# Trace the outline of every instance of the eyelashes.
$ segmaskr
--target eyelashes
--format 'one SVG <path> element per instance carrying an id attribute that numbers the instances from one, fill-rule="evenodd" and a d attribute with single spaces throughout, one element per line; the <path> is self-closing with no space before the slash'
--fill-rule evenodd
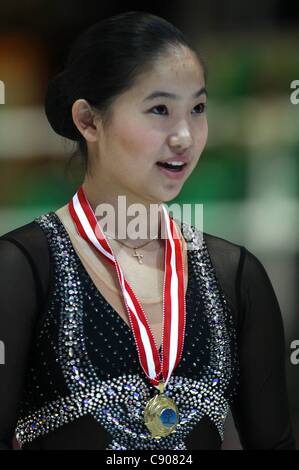
<path id="1" fill-rule="evenodd" d="M 199 112 L 194 113 L 196 114 L 202 114 L 206 111 L 207 107 L 207 104 L 205 103 L 200 103 L 193 109 L 200 107 L 201 111 Z M 157 113 L 153 112 L 153 110 L 161 108 L 167 109 L 165 105 L 159 105 L 152 107 L 150 111 L 152 114 L 161 115 L 169 115 L 167 114 L 162 113 Z"/>
<path id="2" fill-rule="evenodd" d="M 205 112 L 207 107 L 207 104 L 205 103 L 200 103 L 195 107 L 201 106 L 202 111 L 199 113 L 196 114 L 201 114 Z"/>

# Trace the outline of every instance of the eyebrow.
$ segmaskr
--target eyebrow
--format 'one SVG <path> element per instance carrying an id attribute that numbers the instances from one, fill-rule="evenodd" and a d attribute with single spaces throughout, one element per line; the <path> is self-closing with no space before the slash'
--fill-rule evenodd
<path id="1" fill-rule="evenodd" d="M 155 98 L 161 97 L 173 99 L 178 99 L 180 98 L 178 95 L 171 93 L 157 90 L 153 92 L 144 99 L 143 101 L 147 101 L 151 100 Z M 208 95 L 207 88 L 203 87 L 200 89 L 191 96 L 191 98 L 198 98 L 200 95 L 205 94 L 207 97 Z"/>

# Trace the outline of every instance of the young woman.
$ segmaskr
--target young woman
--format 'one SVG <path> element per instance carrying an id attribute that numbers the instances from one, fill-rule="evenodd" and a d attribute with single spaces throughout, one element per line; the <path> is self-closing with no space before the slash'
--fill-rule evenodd
<path id="1" fill-rule="evenodd" d="M 168 214 L 165 203 L 175 198 L 196 166 L 206 143 L 208 132 L 206 111 L 206 66 L 179 30 L 163 19 L 144 12 L 128 12 L 96 23 L 80 36 L 73 46 L 64 69 L 50 82 L 46 97 L 45 109 L 50 124 L 58 134 L 77 142 L 85 163 L 84 181 L 77 191 L 64 206 L 2 236 L 0 242 L 1 273 L 0 278 L 0 336 L 5 345 L 5 364 L 0 366 L 0 438 L 2 448 L 10 448 L 14 433 L 22 449 L 221 449 L 225 421 L 230 408 L 244 449 L 295 449 L 289 413 L 284 364 L 284 333 L 280 309 L 268 275 L 259 260 L 244 247 L 204 232 L 190 224 L 180 223 Z M 151 233 L 138 240 L 128 235 L 129 226 L 118 197 L 125 197 L 126 207 L 142 207 L 140 225 L 151 224 Z M 113 211 L 107 211 L 108 231 L 96 218 L 97 209 L 104 204 Z M 125 231 L 124 238 L 110 233 L 113 223 Z M 149 216 L 151 204 L 159 207 L 157 219 Z"/>

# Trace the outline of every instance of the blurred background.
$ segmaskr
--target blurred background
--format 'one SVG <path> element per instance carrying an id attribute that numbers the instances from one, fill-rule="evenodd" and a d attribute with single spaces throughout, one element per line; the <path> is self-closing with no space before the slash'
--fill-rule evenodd
<path id="1" fill-rule="evenodd" d="M 0 135 L 0 235 L 31 221 L 35 217 L 66 204 L 77 188 L 83 177 L 82 169 L 75 163 L 66 165 L 75 144 L 56 135 L 48 123 L 43 108 L 44 96 L 49 78 L 56 74 L 65 61 L 70 45 L 80 32 L 102 18 L 128 10 L 143 10 L 162 16 L 173 23 L 189 36 L 197 50 L 202 54 L 208 65 L 208 105 L 209 139 L 198 165 L 175 202 L 195 202 L 204 204 L 204 231 L 243 245 L 257 256 L 266 268 L 278 298 L 284 321 L 286 345 L 286 367 L 292 420 L 299 449 L 299 365 L 290 363 L 291 342 L 299 338 L 298 292 L 299 254 L 298 226 L 299 162 L 299 106 L 291 102 L 291 82 L 299 79 L 299 4 L 283 0 L 254 0 L 245 3 L 234 0 L 201 2 L 197 0 L 164 2 L 123 2 L 90 0 L 86 2 L 71 0 L 57 1 L 29 0 L 23 2 L 12 0 L 1 3 L 0 26 Z M 240 449 L 240 442 L 230 415 L 226 424 L 224 449 Z"/>

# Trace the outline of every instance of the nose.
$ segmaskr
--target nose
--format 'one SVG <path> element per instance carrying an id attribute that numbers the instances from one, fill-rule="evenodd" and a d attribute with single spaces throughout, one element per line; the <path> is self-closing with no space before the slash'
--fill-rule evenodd
<path id="1" fill-rule="evenodd" d="M 190 147 L 192 143 L 192 138 L 190 133 L 188 129 L 184 128 L 185 129 L 182 129 L 178 132 L 170 136 L 169 141 L 170 146 L 178 150 L 179 151 L 183 151 Z"/>

